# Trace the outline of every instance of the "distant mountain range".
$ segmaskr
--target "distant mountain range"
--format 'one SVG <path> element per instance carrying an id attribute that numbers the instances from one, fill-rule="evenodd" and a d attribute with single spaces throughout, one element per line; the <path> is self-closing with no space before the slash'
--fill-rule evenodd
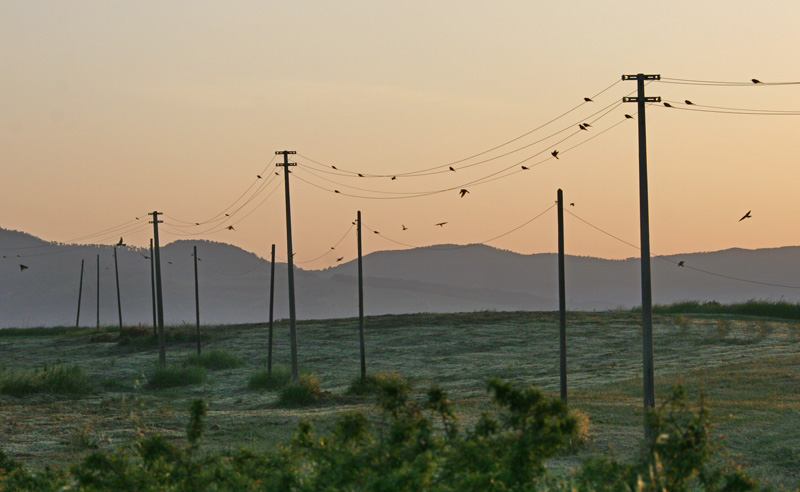
<path id="1" fill-rule="evenodd" d="M 483 245 L 439 245 L 400 251 L 380 251 L 364 256 L 365 310 L 368 315 L 425 312 L 458 312 L 484 310 L 558 310 L 556 253 L 524 255 Z M 81 259 L 85 262 L 80 324 L 92 326 L 97 322 L 97 255 L 100 255 L 99 303 L 101 325 L 117 325 L 118 315 L 113 247 L 101 245 L 72 245 L 47 242 L 23 232 L 0 229 L 0 327 L 74 325 L 76 321 Z M 165 320 L 171 324 L 195 324 L 195 307 L 192 247 L 198 246 L 201 323 L 206 324 L 256 322 L 268 320 L 270 262 L 232 245 L 201 240 L 181 240 L 161 247 Z M 754 250 L 733 249 L 652 259 L 653 299 L 657 304 L 688 300 L 742 301 L 752 299 L 797 300 L 800 290 L 800 266 L 800 246 Z M 566 256 L 567 309 L 585 311 L 633 307 L 641 304 L 639 259 L 611 260 L 588 257 Z M 299 319 L 319 319 L 358 316 L 357 262 L 351 261 L 321 271 L 295 269 L 297 313 Z M 117 249 L 122 316 L 125 325 L 152 324 L 151 281 L 149 250 L 122 246 Z M 287 265 L 276 263 L 275 319 L 288 317 Z"/>

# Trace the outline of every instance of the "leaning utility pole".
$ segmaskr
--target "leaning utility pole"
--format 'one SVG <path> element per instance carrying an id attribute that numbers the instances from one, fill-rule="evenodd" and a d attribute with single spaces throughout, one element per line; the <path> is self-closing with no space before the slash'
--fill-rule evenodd
<path id="1" fill-rule="evenodd" d="M 268 356 L 267 360 L 268 374 L 272 375 L 272 364 L 273 342 L 273 325 L 274 303 L 275 268 L 275 244 L 272 244 L 271 249 L 271 264 L 270 285 L 269 308 L 269 323 L 268 346 Z"/>
<path id="2" fill-rule="evenodd" d="M 194 268 L 195 297 L 196 305 L 196 331 L 197 353 L 199 357 L 201 354 L 200 325 L 199 295 L 198 267 L 197 247 L 193 246 Z"/>
<path id="3" fill-rule="evenodd" d="M 163 221 L 157 219 L 161 213 L 155 211 L 149 214 L 154 218 L 151 222 L 154 226 L 154 250 L 155 272 L 156 296 L 157 319 L 158 331 L 159 353 L 159 364 L 162 369 L 166 367 L 165 341 L 164 324 L 162 287 L 161 276 L 160 248 L 159 243 L 158 228 L 158 224 Z"/>
<path id="4" fill-rule="evenodd" d="M 76 328 L 79 328 L 80 312 L 82 293 L 82 287 L 84 271 L 84 259 L 82 259 L 81 264 L 81 268 L 79 286 L 79 292 L 77 312 L 76 321 Z"/>
<path id="5" fill-rule="evenodd" d="M 621 80 L 637 80 L 637 97 L 623 97 L 622 102 L 636 102 L 638 114 L 639 177 L 641 258 L 642 298 L 642 332 L 643 354 L 643 395 L 645 415 L 645 439 L 650 440 L 652 436 L 647 421 L 647 412 L 655 406 L 654 379 L 652 305 L 651 273 L 650 264 L 649 209 L 647 171 L 646 134 L 645 112 L 646 103 L 661 102 L 661 97 L 645 97 L 645 80 L 660 80 L 660 75 L 647 75 L 639 73 L 635 75 L 623 75 Z"/>
<path id="6" fill-rule="evenodd" d="M 284 156 L 284 162 L 275 165 L 284 168 L 285 195 L 286 209 L 287 249 L 288 277 L 289 299 L 290 329 L 291 363 L 292 381 L 297 381 L 299 377 L 296 323 L 295 298 L 293 263 L 293 252 L 292 243 L 289 178 L 289 167 L 297 164 L 288 162 L 288 155 L 297 153 L 293 151 L 284 150 L 275 152 L 276 155 L 281 154 Z"/>
<path id="7" fill-rule="evenodd" d="M 361 211 L 357 212 L 357 228 L 358 250 L 358 284 L 359 306 L 359 329 L 360 351 L 361 373 L 361 380 L 365 382 L 366 378 L 365 338 L 364 327 L 364 308 L 363 285 L 362 252 L 362 232 Z"/>
<path id="8" fill-rule="evenodd" d="M 121 304 L 121 300 L 119 280 L 119 273 L 117 255 L 117 249 L 115 245 L 113 250 L 115 269 L 116 284 L 116 288 L 118 307 L 119 325 L 121 331 L 123 327 Z"/>
<path id="9" fill-rule="evenodd" d="M 558 218 L 558 267 L 559 289 L 559 342 L 560 364 L 560 398 L 567 404 L 567 354 L 566 331 L 566 305 L 565 282 L 565 262 L 564 239 L 563 210 L 563 194 L 561 189 L 557 189 Z"/>

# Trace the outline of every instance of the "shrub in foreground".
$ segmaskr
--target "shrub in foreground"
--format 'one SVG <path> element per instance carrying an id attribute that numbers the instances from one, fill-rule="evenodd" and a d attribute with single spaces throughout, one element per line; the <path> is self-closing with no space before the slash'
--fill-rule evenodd
<path id="1" fill-rule="evenodd" d="M 188 356 L 185 361 L 185 365 L 191 365 L 203 367 L 210 370 L 233 369 L 241 366 L 241 359 L 229 351 L 222 349 L 213 349 L 202 352 L 200 355 L 194 353 Z"/>
<path id="2" fill-rule="evenodd" d="M 163 368 L 156 368 L 149 379 L 148 383 L 151 388 L 159 389 L 184 386 L 206 382 L 207 374 L 204 368 L 196 366 L 168 365 Z"/>
<path id="3" fill-rule="evenodd" d="M 37 393 L 48 393 L 64 395 L 73 395 L 89 393 L 91 389 L 87 373 L 77 365 L 58 365 L 50 366 L 46 365 L 41 369 L 16 369 L 0 368 L 0 393 L 16 396 L 22 396 Z"/>
<path id="4" fill-rule="evenodd" d="M 381 390 L 381 385 L 388 382 L 393 383 L 400 383 L 407 384 L 404 377 L 395 373 L 387 372 L 383 373 L 367 374 L 366 378 L 357 377 L 353 379 L 347 391 L 347 394 L 361 396 L 378 394 Z"/>
<path id="5" fill-rule="evenodd" d="M 278 403 L 287 406 L 299 406 L 311 404 L 318 400 L 322 395 L 318 378 L 312 374 L 300 374 L 297 381 L 291 382 L 280 389 L 278 397 Z"/>

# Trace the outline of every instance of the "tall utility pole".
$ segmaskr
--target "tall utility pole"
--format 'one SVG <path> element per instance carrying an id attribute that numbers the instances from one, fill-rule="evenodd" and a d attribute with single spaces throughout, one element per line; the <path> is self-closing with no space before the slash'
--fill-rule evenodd
<path id="1" fill-rule="evenodd" d="M 162 370 L 166 365 L 165 340 L 163 306 L 163 302 L 161 274 L 160 249 L 158 231 L 158 224 L 163 221 L 157 219 L 161 213 L 155 211 L 150 214 L 154 219 L 150 222 L 154 225 L 154 253 L 153 257 L 155 262 L 156 305 L 157 313 L 158 336 L 159 348 L 159 363 Z"/>
<path id="2" fill-rule="evenodd" d="M 96 297 L 96 327 L 99 331 L 100 323 L 100 256 L 101 255 L 97 254 L 96 261 L 97 274 L 96 283 L 97 290 Z"/>
<path id="3" fill-rule="evenodd" d="M 119 273 L 117 255 L 117 249 L 115 245 L 114 250 L 114 262 L 115 266 L 116 288 L 118 307 L 119 325 L 121 331 L 123 327 L 121 304 L 121 300 L 119 280 Z"/>
<path id="4" fill-rule="evenodd" d="M 157 337 L 157 320 L 156 297 L 154 265 L 153 243 L 153 239 L 151 237 L 150 242 L 150 258 L 149 256 L 151 271 L 151 286 L 152 306 L 154 337 Z"/>
<path id="5" fill-rule="evenodd" d="M 196 330 L 197 352 L 198 356 L 202 355 L 201 354 L 200 325 L 199 295 L 198 267 L 197 247 L 193 246 L 194 268 L 195 293 L 196 309 Z"/>
<path id="6" fill-rule="evenodd" d="M 79 327 L 80 313 L 81 302 L 82 294 L 82 288 L 84 269 L 84 259 L 82 259 L 81 264 L 81 268 L 79 286 L 79 292 L 77 312 L 76 321 L 76 328 Z"/>
<path id="7" fill-rule="evenodd" d="M 558 214 L 558 267 L 559 289 L 559 342 L 560 364 L 560 395 L 562 400 L 567 404 L 567 354 L 566 331 L 566 305 L 565 282 L 565 263 L 564 240 L 563 209 L 563 194 L 561 188 L 557 192 Z"/>
<path id="8" fill-rule="evenodd" d="M 655 406 L 653 344 L 652 307 L 651 273 L 650 264 L 649 209 L 647 170 L 646 135 L 645 111 L 646 103 L 661 102 L 661 97 L 645 97 L 645 80 L 660 80 L 660 75 L 647 75 L 639 73 L 635 75 L 623 75 L 621 80 L 637 80 L 637 97 L 624 97 L 622 102 L 636 102 L 638 106 L 639 184 L 640 210 L 641 271 L 642 285 L 642 331 L 643 353 L 643 396 L 645 415 L 645 439 L 650 440 L 652 436 L 647 421 L 647 412 Z"/>
<path id="9" fill-rule="evenodd" d="M 361 376 L 362 382 L 366 380 L 365 338 L 364 327 L 364 309 L 363 286 L 362 251 L 362 232 L 361 211 L 357 212 L 357 229 L 358 251 L 358 284 L 359 306 L 359 330 L 360 350 Z"/>
<path id="10" fill-rule="evenodd" d="M 272 244 L 271 251 L 271 264 L 270 285 L 269 308 L 269 323 L 268 346 L 268 356 L 267 360 L 268 374 L 272 374 L 273 334 L 273 325 L 274 303 L 275 266 L 275 244 Z"/>
<path id="11" fill-rule="evenodd" d="M 284 156 L 284 162 L 275 165 L 284 168 L 285 195 L 286 209 L 287 249 L 289 303 L 290 325 L 291 364 L 292 376 L 292 380 L 297 381 L 299 377 L 296 323 L 295 298 L 293 260 L 290 201 L 289 174 L 290 174 L 289 167 L 297 164 L 288 162 L 288 155 L 297 153 L 293 151 L 284 150 L 275 152 L 276 155 L 281 154 Z"/>

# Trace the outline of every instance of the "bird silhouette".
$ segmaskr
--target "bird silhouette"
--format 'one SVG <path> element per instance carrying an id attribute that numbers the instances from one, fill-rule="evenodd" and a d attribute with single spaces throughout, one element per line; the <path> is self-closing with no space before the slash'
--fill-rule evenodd
<path id="1" fill-rule="evenodd" d="M 558 153 L 560 153 L 556 150 L 555 150 L 551 152 L 551 155 L 557 159 L 559 159 L 558 157 Z"/>
<path id="2" fill-rule="evenodd" d="M 262 176 L 261 175 L 257 175 L 258 180 L 259 179 L 262 179 Z"/>
<path id="3" fill-rule="evenodd" d="M 529 168 L 523 165 L 521 166 L 522 170 L 529 170 Z"/>
<path id="4" fill-rule="evenodd" d="M 379 231 L 375 230 L 372 232 L 375 234 L 380 234 Z"/>
<path id="5" fill-rule="evenodd" d="M 337 258 L 336 261 L 336 262 L 340 262 L 342 261 L 344 257 L 339 257 L 341 258 Z"/>
<path id="6" fill-rule="evenodd" d="M 196 221 L 195 225 L 198 226 L 201 224 L 197 222 Z"/>
<path id="7" fill-rule="evenodd" d="M 443 227 L 443 226 L 448 223 L 446 222 L 439 222 L 441 223 L 436 223 L 435 226 Z"/>
<path id="8" fill-rule="evenodd" d="M 671 108 L 672 106 L 671 104 L 667 102 L 663 102 L 663 105 L 668 108 Z"/>
<path id="9" fill-rule="evenodd" d="M 754 78 L 750 80 L 753 82 L 751 83 L 758 84 L 763 83 L 759 80 Z"/>
<path id="10" fill-rule="evenodd" d="M 684 267 L 685 265 L 685 261 L 679 261 L 677 266 L 680 267 Z"/>
<path id="11" fill-rule="evenodd" d="M 574 204 L 576 203 L 572 202 L 571 201 L 570 206 L 574 206 L 573 207 L 576 205 Z"/>
<path id="12" fill-rule="evenodd" d="M 225 216 L 228 217 L 231 215 L 227 213 L 226 214 L 225 212 Z"/>
<path id="13" fill-rule="evenodd" d="M 124 241 L 123 243 L 123 239 L 124 238 L 120 237 L 119 242 L 118 241 L 117 246 L 121 247 L 125 246 Z"/>
<path id="14" fill-rule="evenodd" d="M 279 174 L 276 170 L 275 175 L 279 175 Z"/>
<path id="15" fill-rule="evenodd" d="M 335 167 L 337 166 L 333 166 L 332 164 L 331 168 L 335 170 L 339 170 Z"/>
<path id="16" fill-rule="evenodd" d="M 584 101 L 587 102 L 593 102 L 593 100 L 592 99 L 588 97 L 584 97 Z"/>
<path id="17" fill-rule="evenodd" d="M 229 230 L 233 231 L 235 230 L 233 225 L 228 226 L 226 229 Z"/>
<path id="18" fill-rule="evenodd" d="M 364 177 L 364 175 L 360 173 L 357 173 L 359 177 Z"/>
<path id="19" fill-rule="evenodd" d="M 687 100 L 684 101 L 686 105 L 693 105 L 695 104 L 691 101 L 687 99 Z"/>
<path id="20" fill-rule="evenodd" d="M 170 261 L 166 262 L 171 265 L 172 264 L 174 264 Z"/>
<path id="21" fill-rule="evenodd" d="M 587 128 L 593 127 L 592 126 L 592 125 L 588 123 L 584 122 L 583 125 Z"/>
<path id="22" fill-rule="evenodd" d="M 740 222 L 748 218 L 752 218 L 751 214 L 751 210 L 750 210 L 738 221 Z"/>
<path id="23" fill-rule="evenodd" d="M 451 166 L 450 165 L 449 170 L 455 172 L 455 169 Z"/>
<path id="24" fill-rule="evenodd" d="M 466 189 L 461 189 L 459 192 L 461 198 L 462 198 L 467 194 L 470 192 Z"/>
<path id="25" fill-rule="evenodd" d="M 29 268 L 29 267 L 23 264 L 19 264 L 20 271 L 23 271 Z"/>
<path id="26" fill-rule="evenodd" d="M 404 224 L 401 224 L 403 232 L 404 231 L 408 229 Z"/>
<path id="27" fill-rule="evenodd" d="M 392 180 L 396 180 L 396 176 L 392 176 L 391 179 Z"/>
<path id="28" fill-rule="evenodd" d="M 338 190 L 334 190 L 335 193 L 340 193 L 340 191 Z"/>
<path id="29" fill-rule="evenodd" d="M 626 119 L 633 119 L 633 115 L 632 117 L 630 114 L 626 114 L 624 115 Z"/>
<path id="30" fill-rule="evenodd" d="M 587 131 L 587 129 L 585 125 L 583 124 L 579 124 L 580 131 L 581 130 Z"/>

